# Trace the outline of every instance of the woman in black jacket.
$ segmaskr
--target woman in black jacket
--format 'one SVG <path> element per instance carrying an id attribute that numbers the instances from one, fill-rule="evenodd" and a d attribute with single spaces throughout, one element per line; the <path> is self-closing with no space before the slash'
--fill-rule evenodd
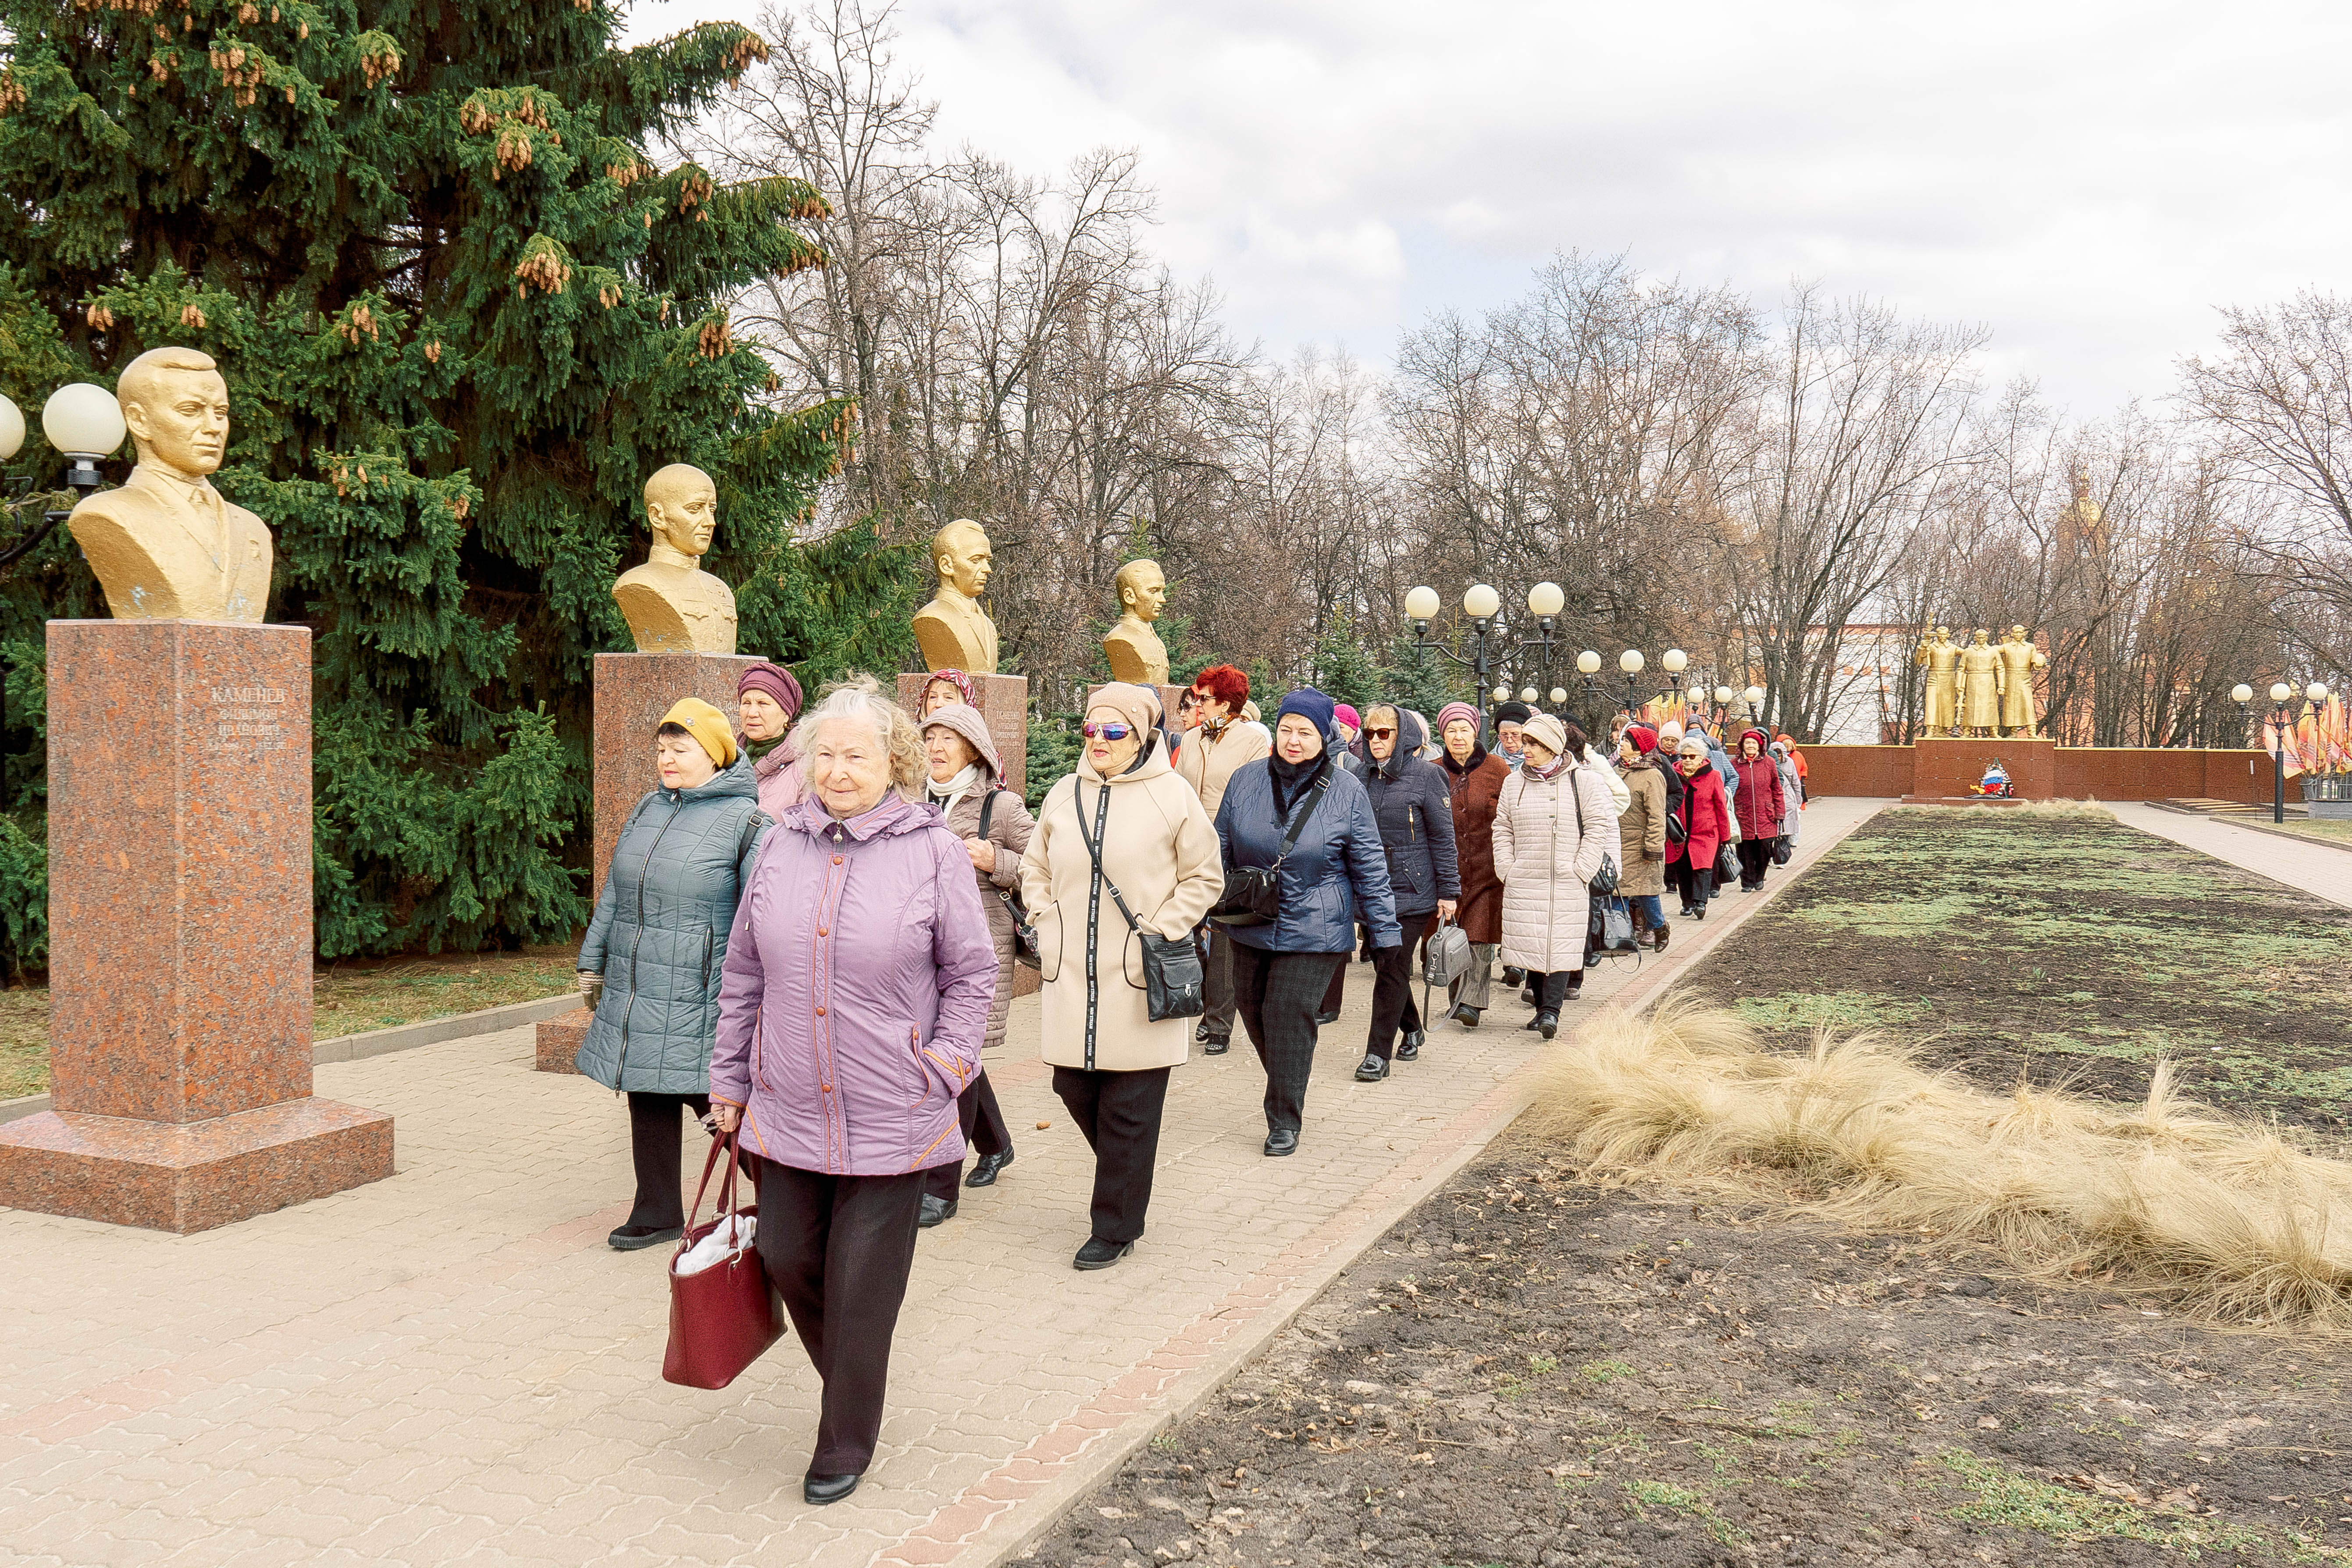
<path id="1" fill-rule="evenodd" d="M 1447 779 L 1440 767 L 1417 756 L 1427 739 L 1418 716 L 1390 704 L 1369 709 L 1353 749 L 1382 841 L 1403 944 L 1375 952 L 1376 978 L 1367 1052 L 1355 1075 L 1360 1082 L 1387 1078 L 1391 1059 L 1416 1060 L 1426 1032 L 1412 995 L 1413 953 L 1440 921 L 1454 918 L 1461 887 Z"/>

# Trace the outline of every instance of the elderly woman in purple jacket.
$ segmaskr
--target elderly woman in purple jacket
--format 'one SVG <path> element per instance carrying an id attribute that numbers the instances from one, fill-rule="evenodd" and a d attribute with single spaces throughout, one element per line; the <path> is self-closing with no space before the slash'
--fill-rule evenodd
<path id="1" fill-rule="evenodd" d="M 927 772 L 913 721 L 867 683 L 835 689 L 802 724 L 807 797 L 767 836 L 740 900 L 723 971 L 710 1087 L 716 1122 L 759 1159 L 758 1251 L 823 1382 L 822 1412 L 803 1495 L 820 1505 L 848 1496 L 872 1460 L 881 1422 L 891 1341 L 911 1267 L 926 1170 L 963 1158 L 956 1100 L 977 1073 L 998 967 L 967 850 L 929 806 L 908 797 Z"/>

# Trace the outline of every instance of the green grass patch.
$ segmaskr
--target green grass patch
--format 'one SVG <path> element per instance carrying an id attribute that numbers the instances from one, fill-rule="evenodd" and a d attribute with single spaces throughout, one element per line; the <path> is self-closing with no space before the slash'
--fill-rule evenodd
<path id="1" fill-rule="evenodd" d="M 1744 1545 L 1749 1539 L 1748 1533 L 1719 1514 L 1703 1493 L 1668 1482 L 1639 1479 L 1624 1483 L 1624 1489 L 1638 1513 L 1646 1520 L 1648 1508 L 1656 1507 L 1687 1514 L 1706 1524 L 1711 1535 L 1720 1543 L 1728 1546 Z"/>
<path id="2" fill-rule="evenodd" d="M 1617 1360 L 1603 1360 L 1584 1363 L 1579 1370 L 1580 1375 L 1590 1382 L 1604 1384 L 1619 1378 L 1637 1375 L 1637 1369 L 1629 1363 Z"/>
<path id="3" fill-rule="evenodd" d="M 1939 1461 L 1977 1500 L 1948 1510 L 1951 1517 L 2033 1531 L 2057 1541 L 2082 1543 L 2107 1537 L 2150 1542 L 2176 1550 L 2193 1560 L 2206 1551 L 2238 1554 L 2272 1550 L 2266 1538 L 2236 1527 L 2190 1523 L 2116 1500 L 2089 1495 L 2028 1477 L 1995 1461 L 1961 1450 L 1946 1450 Z"/>

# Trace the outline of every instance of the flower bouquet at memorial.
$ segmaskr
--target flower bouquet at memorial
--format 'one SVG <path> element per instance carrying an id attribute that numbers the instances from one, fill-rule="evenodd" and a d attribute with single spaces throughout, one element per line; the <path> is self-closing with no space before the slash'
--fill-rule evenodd
<path id="1" fill-rule="evenodd" d="M 2002 762 L 1997 758 L 1988 768 L 1979 783 L 1969 787 L 1971 795 L 1983 797 L 2012 798 L 2014 795 L 2013 784 Z"/>

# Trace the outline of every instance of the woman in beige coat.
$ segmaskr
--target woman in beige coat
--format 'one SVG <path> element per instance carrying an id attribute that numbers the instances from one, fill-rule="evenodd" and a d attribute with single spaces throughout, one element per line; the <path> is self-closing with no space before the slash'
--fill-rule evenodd
<path id="1" fill-rule="evenodd" d="M 1169 1074 L 1190 1052 L 1186 1020 L 1149 1020 L 1141 942 L 1119 908 L 1119 900 L 1143 928 L 1173 941 L 1187 938 L 1222 892 L 1223 881 L 1219 840 L 1193 787 L 1171 768 L 1158 730 L 1161 710 L 1156 692 L 1118 682 L 1098 689 L 1088 701 L 1078 771 L 1051 786 L 1022 863 L 1023 897 L 1038 931 L 1043 984 L 1043 1058 L 1054 1068 L 1054 1087 L 1097 1154 L 1089 1238 L 1073 1258 L 1076 1269 L 1107 1268 L 1127 1255 L 1144 1228 Z"/>
<path id="2" fill-rule="evenodd" d="M 1548 1039 L 1555 1037 L 1561 1006 L 1580 994 L 1591 910 L 1589 885 L 1606 854 L 1615 853 L 1621 837 L 1612 792 L 1596 769 L 1576 763 L 1585 744 L 1583 734 L 1552 715 L 1539 713 L 1528 720 L 1522 732 L 1525 761 L 1500 790 L 1492 832 L 1495 863 L 1504 881 L 1501 955 L 1503 963 L 1525 970 L 1538 997 L 1538 1012 L 1528 1026 Z"/>

